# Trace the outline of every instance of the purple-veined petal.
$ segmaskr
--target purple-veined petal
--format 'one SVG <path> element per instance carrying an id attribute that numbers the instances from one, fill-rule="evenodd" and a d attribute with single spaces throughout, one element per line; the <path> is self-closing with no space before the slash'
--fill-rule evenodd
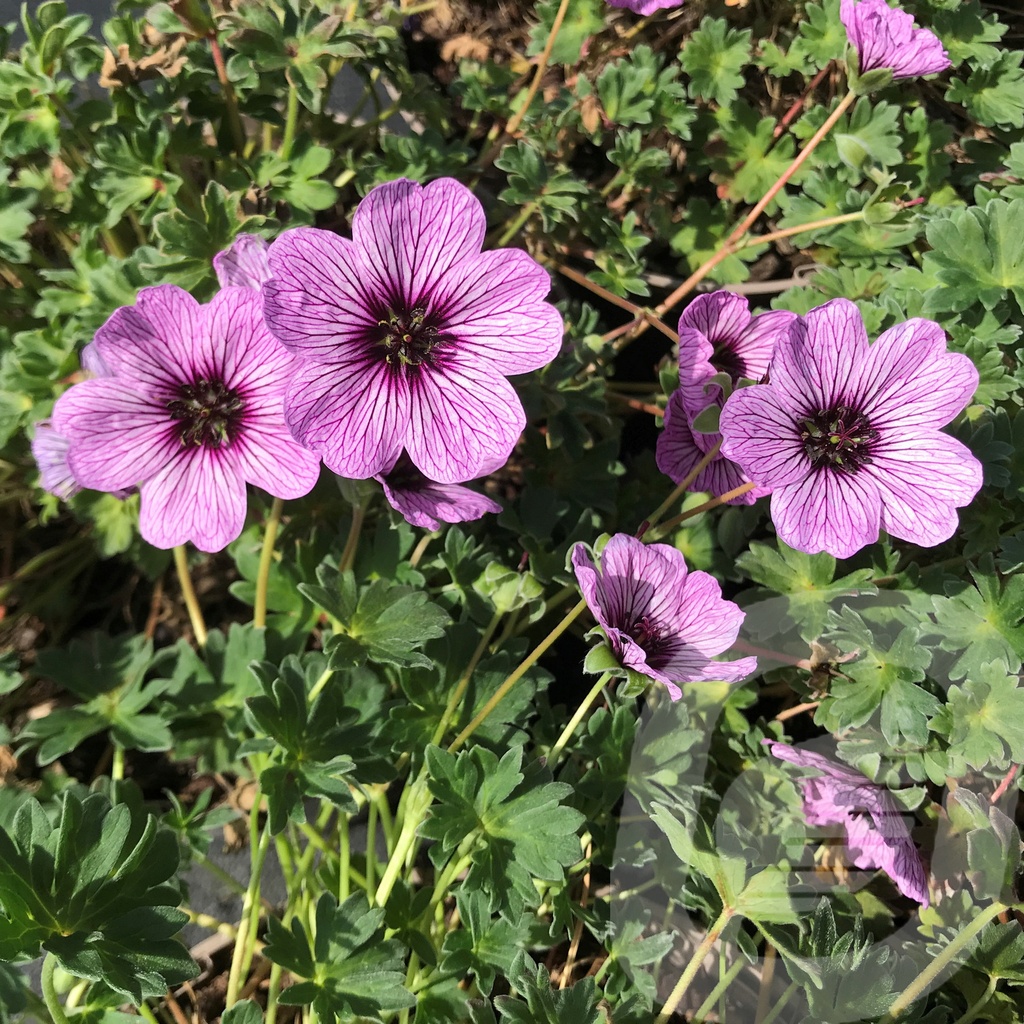
<path id="1" fill-rule="evenodd" d="M 486 220 L 480 202 L 465 186 L 451 178 L 442 178 L 423 186 L 406 179 L 389 182 L 372 189 L 358 206 L 352 221 L 353 241 L 361 252 L 375 292 L 411 308 L 422 305 L 450 269 L 461 260 L 478 255 L 486 233 Z"/>
<path id="2" fill-rule="evenodd" d="M 221 287 L 241 287 L 259 289 L 271 276 L 268 255 L 269 244 L 258 235 L 244 233 L 237 235 L 230 247 L 214 256 L 213 266 Z"/>
<path id="3" fill-rule="evenodd" d="M 957 508 L 969 505 L 983 483 L 982 465 L 966 446 L 948 435 L 933 430 L 912 430 L 905 433 L 889 433 L 872 451 L 872 461 L 862 472 L 877 483 L 882 502 L 881 525 L 891 535 L 924 546 L 932 546 L 949 539 L 955 532 L 958 525 Z"/>
<path id="4" fill-rule="evenodd" d="M 966 355 L 946 352 L 945 332 L 934 321 L 912 319 L 887 330 L 872 345 L 859 376 L 860 406 L 873 427 L 904 430 L 916 427 L 943 427 L 965 408 L 977 389 L 979 377 L 975 366 Z"/>
<path id="5" fill-rule="evenodd" d="M 316 455 L 299 444 L 284 427 L 276 416 L 275 421 L 259 423 L 258 429 L 247 429 L 231 444 L 231 460 L 245 481 L 262 489 L 277 498 L 290 499 L 304 496 L 316 485 L 320 470 L 320 460 Z"/>
<path id="6" fill-rule="evenodd" d="M 31 449 L 40 474 L 40 485 L 48 492 L 66 501 L 80 490 L 74 478 L 68 461 L 69 441 L 54 429 L 49 420 L 36 423 L 31 443 Z"/>
<path id="7" fill-rule="evenodd" d="M 548 272 L 522 250 L 505 249 L 482 253 L 465 259 L 456 265 L 444 276 L 431 293 L 432 308 L 444 324 L 443 331 L 454 338 L 461 358 L 471 358 L 485 362 L 502 375 L 518 374 L 538 369 L 552 360 L 561 349 L 564 331 L 562 317 L 556 308 L 543 300 L 551 289 Z"/>
<path id="8" fill-rule="evenodd" d="M 353 352 L 366 353 L 370 346 L 367 340 L 377 331 L 384 301 L 370 291 L 369 275 L 356 246 L 350 241 L 325 230 L 301 227 L 287 230 L 271 244 L 268 255 L 272 276 L 262 290 L 266 323 L 272 334 L 291 351 L 305 358 L 339 361 L 353 358 Z"/>
<path id="9" fill-rule="evenodd" d="M 688 573 L 684 581 L 676 584 L 680 590 L 676 597 L 678 606 L 672 621 L 673 631 L 707 658 L 718 654 L 732 647 L 746 614 L 734 603 L 723 599 L 720 585 L 714 577 L 702 570 Z"/>
<path id="10" fill-rule="evenodd" d="M 389 504 L 413 526 L 433 530 L 439 529 L 442 523 L 456 523 L 475 520 L 489 513 L 501 512 L 501 506 L 487 496 L 460 485 L 435 483 L 424 478 L 418 486 L 391 486 L 386 476 L 380 476 L 380 481 Z"/>
<path id="11" fill-rule="evenodd" d="M 721 454 L 740 466 L 747 478 L 755 481 L 767 492 L 777 488 L 798 483 L 806 477 L 811 466 L 800 437 L 800 429 L 787 403 L 780 401 L 780 388 L 773 385 L 753 385 L 734 392 L 725 403 L 720 418 L 720 428 L 723 440 Z"/>
<path id="12" fill-rule="evenodd" d="M 238 537 L 243 527 L 246 510 L 246 493 L 245 484 L 230 458 L 225 458 L 225 452 L 202 446 L 182 449 L 155 474 L 140 486 L 140 531 L 144 539 L 158 548 L 170 548 L 189 542 L 202 551 L 213 552 L 221 550 Z"/>
<path id="13" fill-rule="evenodd" d="M 777 341 L 788 334 L 789 329 L 797 318 L 796 314 L 782 310 L 770 310 L 753 316 L 750 322 L 732 345 L 737 361 L 743 366 L 743 376 L 755 380 L 761 380 L 768 371 Z"/>
<path id="14" fill-rule="evenodd" d="M 427 477 L 441 483 L 461 483 L 485 474 L 506 461 L 526 425 L 525 414 L 517 394 L 505 378 L 493 374 L 478 364 L 446 359 L 443 364 L 424 368 L 409 380 L 409 408 L 405 446 L 412 461 Z"/>
<path id="15" fill-rule="evenodd" d="M 771 499 L 771 517 L 780 538 L 789 546 L 808 553 L 827 552 L 838 558 L 845 558 L 878 539 L 881 513 L 881 500 L 876 483 L 860 474 L 842 473 L 829 469 L 820 469 L 807 475 L 803 480 L 774 489 Z"/>
<path id="16" fill-rule="evenodd" d="M 285 415 L 288 427 L 300 444 L 319 455 L 330 469 L 339 475 L 355 479 L 365 479 L 379 474 L 396 460 L 403 446 L 410 419 L 408 385 L 384 363 L 356 359 L 350 362 L 333 364 L 305 363 L 294 374 L 285 401 Z"/>
<path id="17" fill-rule="evenodd" d="M 84 381 L 72 387 L 58 399 L 53 412 L 53 427 L 70 441 L 69 465 L 80 486 L 103 491 L 115 491 L 130 488 L 158 472 L 178 451 L 181 442 L 173 433 L 166 409 L 117 379 L 103 378 Z"/>

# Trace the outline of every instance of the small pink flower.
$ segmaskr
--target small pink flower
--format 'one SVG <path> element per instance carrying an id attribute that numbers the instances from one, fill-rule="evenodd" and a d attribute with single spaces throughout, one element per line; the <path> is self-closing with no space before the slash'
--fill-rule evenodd
<path id="1" fill-rule="evenodd" d="M 642 16 L 648 16 L 659 10 L 680 6 L 683 0 L 608 0 L 610 6 L 627 9 Z"/>
<path id="2" fill-rule="evenodd" d="M 889 70 L 896 80 L 937 73 L 949 69 L 952 65 L 939 39 L 929 30 L 914 27 L 914 17 L 900 9 L 890 7 L 885 0 L 842 0 L 840 14 L 850 42 L 857 52 L 860 76 L 875 70 Z"/>
<path id="3" fill-rule="evenodd" d="M 733 602 L 723 599 L 719 583 L 706 572 L 689 571 L 681 552 L 665 544 L 646 544 L 628 534 L 616 534 L 606 543 L 598 563 L 583 543 L 575 544 L 570 558 L 584 599 L 607 636 L 610 649 L 624 667 L 664 683 L 674 701 L 683 695 L 678 683 L 701 681 L 739 681 L 756 669 L 756 657 L 724 662 L 711 660 L 734 644 L 745 613 Z"/>

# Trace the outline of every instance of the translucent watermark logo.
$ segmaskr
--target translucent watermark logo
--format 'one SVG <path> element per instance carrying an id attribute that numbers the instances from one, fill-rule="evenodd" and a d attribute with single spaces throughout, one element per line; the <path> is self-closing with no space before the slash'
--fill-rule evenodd
<path id="1" fill-rule="evenodd" d="M 657 964 L 632 969 L 654 974 L 662 1021 L 676 1010 L 698 1020 L 727 1011 L 731 1019 L 760 1024 L 813 1020 L 833 1024 L 882 1018 L 934 990 L 973 947 L 972 923 L 1007 902 L 1021 846 L 1013 820 L 1019 793 L 1011 768 L 1003 782 L 975 770 L 981 764 L 1007 761 L 996 730 L 974 751 L 962 739 L 971 717 L 956 710 L 972 698 L 955 657 L 941 648 L 937 632 L 920 628 L 899 595 L 872 590 L 870 595 L 837 594 L 832 602 L 802 608 L 783 597 L 749 605 L 738 652 L 758 654 L 761 697 L 725 684 L 689 685 L 675 704 L 654 688 L 636 729 L 608 893 L 615 928 L 674 935 L 673 949 Z M 815 737 L 790 740 L 775 758 L 763 741 L 783 735 Z M 745 725 L 762 709 L 748 706 L 757 699 L 767 711 L 761 730 Z M 780 708 L 777 696 L 795 691 L 791 704 Z M 942 958 L 955 940 L 959 957 Z M 818 712 L 826 729 L 810 721 Z"/>

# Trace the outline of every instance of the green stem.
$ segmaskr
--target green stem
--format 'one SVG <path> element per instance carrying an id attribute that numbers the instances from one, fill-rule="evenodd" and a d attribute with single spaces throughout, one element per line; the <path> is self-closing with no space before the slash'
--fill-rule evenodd
<path id="1" fill-rule="evenodd" d="M 112 744 L 112 755 L 111 778 L 112 782 L 118 782 L 123 781 L 125 773 L 125 748 L 115 741 Z"/>
<path id="2" fill-rule="evenodd" d="M 532 201 L 526 205 L 520 213 L 498 239 L 497 245 L 499 248 L 507 245 L 523 226 L 527 223 L 538 207 L 538 201 Z"/>
<path id="3" fill-rule="evenodd" d="M 673 506 L 687 491 L 697 477 L 718 454 L 722 443 L 721 439 L 704 455 L 697 464 L 672 491 L 668 496 L 646 520 L 642 528 L 645 533 L 656 525 L 667 510 Z"/>
<path id="4" fill-rule="evenodd" d="M 743 968 L 747 962 L 743 956 L 739 956 L 730 967 L 720 978 L 719 982 L 696 1012 L 693 1018 L 694 1024 L 704 1021 L 712 1010 L 716 1003 Z"/>
<path id="5" fill-rule="evenodd" d="M 953 1024 L 972 1024 L 979 1016 L 994 994 L 999 980 L 997 976 L 991 976 L 985 991 L 973 1005 L 960 1017 Z"/>
<path id="6" fill-rule="evenodd" d="M 198 852 L 194 854 L 198 863 L 239 895 L 244 895 L 245 891 L 245 886 L 205 855 Z"/>
<path id="7" fill-rule="evenodd" d="M 789 986 L 787 987 L 771 1010 L 765 1017 L 761 1024 L 773 1024 L 777 1019 L 799 986 L 797 982 L 791 982 Z"/>
<path id="8" fill-rule="evenodd" d="M 590 708 L 600 695 L 611 678 L 611 673 L 604 673 L 598 679 L 562 732 L 549 754 L 547 760 L 547 766 L 553 769 L 563 749 Z"/>
<path id="9" fill-rule="evenodd" d="M 238 108 L 236 96 L 231 82 L 227 75 L 226 67 L 221 49 L 215 33 L 208 37 L 212 56 L 223 96 L 229 129 L 236 152 L 241 156 L 244 152 L 246 143 L 244 131 Z"/>
<path id="10" fill-rule="evenodd" d="M 269 576 L 273 560 L 275 544 L 284 504 L 283 499 L 274 497 L 266 523 L 256 582 L 253 624 L 255 628 L 265 628 L 266 622 Z"/>
<path id="11" fill-rule="evenodd" d="M 294 84 L 289 83 L 289 89 L 287 97 L 285 128 L 280 151 L 281 158 L 285 160 L 289 159 L 294 144 L 299 110 L 298 90 Z"/>
<path id="12" fill-rule="evenodd" d="M 41 983 L 43 997 L 54 1024 L 69 1024 L 69 1020 L 59 999 L 54 983 L 54 973 L 56 965 L 56 959 L 53 953 L 47 952 L 42 966 Z"/>
<path id="13" fill-rule="evenodd" d="M 431 740 L 432 744 L 436 745 L 440 743 L 467 689 L 473 674 L 479 662 L 484 655 L 502 617 L 502 613 L 496 611 L 493 615 L 457 684 L 453 691 Z"/>
<path id="14" fill-rule="evenodd" d="M 724 494 L 685 511 L 662 524 L 658 529 L 651 531 L 644 536 L 646 540 L 653 541 L 663 537 L 687 520 L 721 505 L 752 490 L 758 484 L 750 482 L 742 485 Z"/>
<path id="15" fill-rule="evenodd" d="M 207 630 L 202 611 L 196 596 L 189 571 L 187 551 L 184 545 L 177 545 L 173 551 L 174 561 L 182 593 L 197 644 L 201 647 L 205 647 L 207 640 Z"/>
<path id="16" fill-rule="evenodd" d="M 667 1024 L 696 976 L 705 958 L 719 938 L 722 932 L 735 912 L 732 908 L 725 907 L 695 951 L 656 1019 L 655 1024 Z"/>
<path id="17" fill-rule="evenodd" d="M 476 730 L 513 687 L 532 666 L 543 655 L 580 615 L 587 606 L 585 601 L 581 599 L 510 675 L 502 684 L 481 710 L 448 747 L 448 751 L 454 754 Z"/>
<path id="18" fill-rule="evenodd" d="M 368 806 L 366 842 L 366 876 L 368 886 L 373 886 L 377 872 L 377 856 L 376 851 L 377 829 L 378 809 L 376 803 L 371 801 Z"/>
<path id="19" fill-rule="evenodd" d="M 251 958 L 250 939 L 255 940 L 255 935 L 249 936 L 253 908 L 258 906 L 261 876 L 271 837 L 268 823 L 264 828 L 253 857 L 250 881 L 245 895 L 230 968 L 225 1005 L 226 1010 L 235 1004 L 242 979 L 242 971 L 245 961 Z M 258 815 L 259 796 L 257 792 L 252 814 Z"/>
<path id="20" fill-rule="evenodd" d="M 997 916 L 1008 909 L 1005 904 L 995 901 L 975 918 L 944 947 L 941 951 L 902 992 L 891 1005 L 881 1024 L 889 1024 L 906 1012 L 917 999 L 921 997 L 947 967 L 951 966 L 956 957 L 970 946 L 985 927 Z"/>
<path id="21" fill-rule="evenodd" d="M 415 842 L 417 830 L 432 801 L 427 784 L 427 770 L 424 765 L 412 786 L 408 790 L 408 797 L 402 829 L 374 897 L 374 903 L 379 906 L 384 906 Z"/>
<path id="22" fill-rule="evenodd" d="M 349 820 L 347 814 L 339 813 L 338 822 L 339 856 L 339 880 L 338 899 L 340 904 L 350 895 L 350 876 L 351 854 Z"/>
<path id="23" fill-rule="evenodd" d="M 366 507 L 363 503 L 353 506 L 352 517 L 348 536 L 339 563 L 339 572 L 344 572 L 351 569 L 354 562 L 361 531 L 365 519 Z"/>

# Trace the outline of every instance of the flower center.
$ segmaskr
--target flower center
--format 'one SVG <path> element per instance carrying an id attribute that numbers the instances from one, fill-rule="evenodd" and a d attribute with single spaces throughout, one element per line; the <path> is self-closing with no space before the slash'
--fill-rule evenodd
<path id="1" fill-rule="evenodd" d="M 649 664 L 651 656 L 659 653 L 664 645 L 664 636 L 663 631 L 659 625 L 655 623 L 649 615 L 644 615 L 632 624 L 626 631 L 636 644 L 642 648 L 648 656 Z"/>
<path id="2" fill-rule="evenodd" d="M 721 341 L 715 346 L 711 361 L 715 371 L 728 373 L 735 382 L 741 378 L 748 376 L 745 362 L 733 347 Z"/>
<path id="3" fill-rule="evenodd" d="M 843 404 L 827 409 L 801 421 L 801 440 L 814 468 L 829 467 L 842 472 L 853 472 L 870 463 L 873 445 L 880 435 L 872 428 L 864 415 Z"/>
<path id="4" fill-rule="evenodd" d="M 220 381 L 211 381 L 201 377 L 191 384 L 183 384 L 177 390 L 177 396 L 167 403 L 167 407 L 174 420 L 178 422 L 179 435 L 182 445 L 196 447 L 201 446 L 217 448 L 226 446 L 239 434 L 244 404 L 238 393 Z"/>
<path id="5" fill-rule="evenodd" d="M 377 320 L 381 333 L 380 342 L 385 350 L 385 360 L 390 367 L 417 366 L 429 361 L 431 352 L 438 341 L 438 329 L 428 319 L 425 309 L 418 307 L 408 312 L 388 311 L 387 317 Z"/>

